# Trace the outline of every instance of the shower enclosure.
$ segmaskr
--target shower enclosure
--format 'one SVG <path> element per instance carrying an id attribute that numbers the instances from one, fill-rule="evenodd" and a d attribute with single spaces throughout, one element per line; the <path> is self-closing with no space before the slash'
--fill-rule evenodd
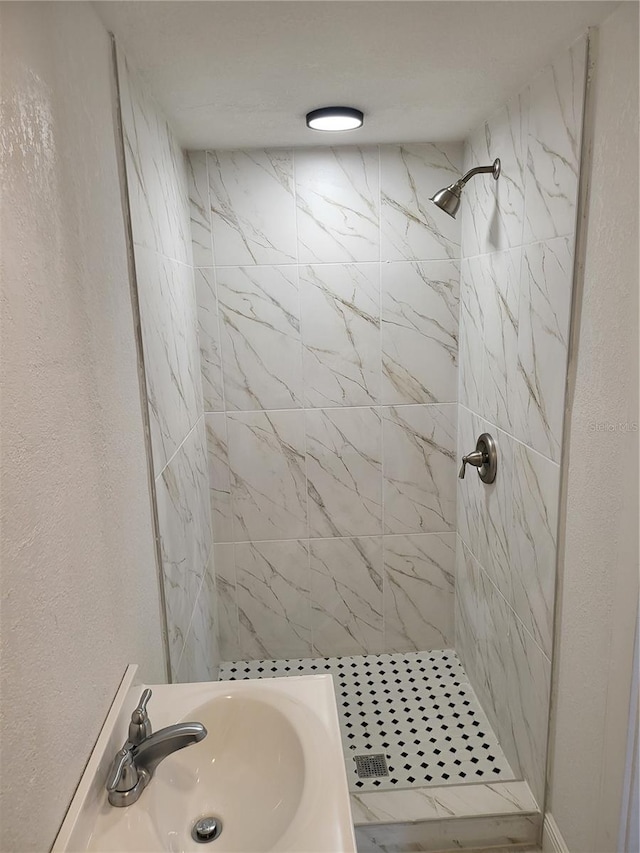
<path id="1" fill-rule="evenodd" d="M 582 37 L 464 141 L 262 150 L 189 152 L 185 164 L 166 123 L 121 53 L 118 58 L 124 139 L 146 382 L 171 677 L 183 681 L 330 673 L 334 675 L 353 810 L 362 849 L 403 849 L 388 825 L 409 826 L 402 843 L 430 849 L 416 825 L 430 819 L 429 845 L 451 840 L 452 827 L 437 822 L 457 815 L 456 844 L 535 842 L 543 799 L 551 669 L 558 496 L 587 44 Z M 500 180 L 474 180 L 465 187 L 457 220 L 437 208 L 429 198 L 478 164 L 500 157 Z M 499 455 L 496 481 L 484 484 L 472 467 L 458 480 L 459 463 L 483 432 L 492 435 Z M 467 818 L 492 818 L 483 828 Z"/>

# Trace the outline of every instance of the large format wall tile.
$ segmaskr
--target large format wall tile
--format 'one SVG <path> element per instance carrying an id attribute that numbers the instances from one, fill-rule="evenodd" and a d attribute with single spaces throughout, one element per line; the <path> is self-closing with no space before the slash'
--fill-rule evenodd
<path id="1" fill-rule="evenodd" d="M 383 596 L 382 537 L 310 540 L 311 571 L 311 621 L 313 644 L 313 654 L 325 657 L 356 654 L 376 654 L 383 651 Z"/>
<path id="2" fill-rule="evenodd" d="M 521 269 L 518 332 L 518 353 L 514 410 L 515 434 L 519 439 L 555 461 L 559 461 L 561 448 L 573 269 L 573 238 L 559 238 L 550 241 L 529 246 L 524 249 Z"/>
<path id="3" fill-rule="evenodd" d="M 172 670 L 175 675 L 197 597 L 208 560 L 212 542 L 209 503 L 206 441 L 204 422 L 202 417 L 156 481 L 158 516 Z"/>
<path id="4" fill-rule="evenodd" d="M 471 179 L 466 186 L 462 198 L 462 223 L 464 255 L 470 257 L 521 245 L 523 229 L 528 120 L 529 116 L 529 91 L 527 87 L 493 115 L 489 120 L 474 131 L 465 143 L 464 172 L 474 167 L 492 164 L 498 156 L 501 162 L 501 174 L 496 182 L 490 174 L 484 174 Z"/>
<path id="5" fill-rule="evenodd" d="M 240 650 L 244 659 L 271 659 L 285 657 L 310 657 L 311 651 L 308 545 L 304 542 L 291 540 L 284 542 L 260 542 L 236 544 L 235 553 Z"/>
<path id="6" fill-rule="evenodd" d="M 201 383 L 197 349 L 196 312 L 193 283 L 193 274 L 191 268 L 162 256 L 151 250 L 135 246 L 135 259 L 146 376 L 154 468 L 157 477 L 201 414 Z"/>
<path id="7" fill-rule="evenodd" d="M 224 413 L 206 413 L 205 418 L 207 445 L 212 528 L 214 541 L 220 543 L 233 541 L 233 517 L 232 512 L 226 417 Z"/>
<path id="8" fill-rule="evenodd" d="M 575 230 L 586 63 L 586 39 L 582 38 L 536 78 L 530 86 L 530 109 L 525 204 L 524 243 L 572 234 Z"/>
<path id="9" fill-rule="evenodd" d="M 381 476 L 382 440 L 380 415 L 378 410 L 371 408 L 348 408 L 306 411 L 307 455 L 307 467 L 310 535 L 314 537 L 331 536 L 374 535 L 382 532 L 382 511 Z"/>
<path id="10" fill-rule="evenodd" d="M 456 472 L 456 406 L 452 404 L 439 405 L 409 406 L 383 409 L 384 449 L 384 533 L 419 533 L 451 531 L 455 530 Z"/>
<path id="11" fill-rule="evenodd" d="M 306 403 L 310 407 L 335 406 L 358 406 L 378 403 L 380 396 L 380 268 L 378 264 L 326 264 L 300 267 L 301 310 L 305 395 Z"/>
<path id="12" fill-rule="evenodd" d="M 192 264 L 191 237 L 189 230 L 189 199 L 185 158 L 167 122 L 146 90 L 139 76 L 132 68 L 122 53 L 118 50 L 119 80 L 129 199 L 133 240 L 136 245 L 155 250 L 166 257 L 187 264 Z"/>
<path id="13" fill-rule="evenodd" d="M 298 149 L 295 154 L 296 193 L 298 212 L 298 258 L 300 263 L 380 261 L 379 198 L 379 165 L 377 148 L 344 147 L 340 148 Z"/>
<path id="14" fill-rule="evenodd" d="M 487 302 L 487 286 L 484 273 L 483 259 L 478 257 L 469 259 L 464 258 L 461 263 L 460 296 L 458 396 L 459 402 L 477 412 L 481 411 L 482 389 L 482 373 L 484 357 L 484 319 Z"/>
<path id="15" fill-rule="evenodd" d="M 227 415 L 229 457 L 234 519 L 234 541 L 272 539 L 301 538 L 307 536 L 307 500 L 305 488 L 304 413 L 300 411 L 275 412 L 231 413 Z"/>
<path id="16" fill-rule="evenodd" d="M 186 159 L 187 167 L 193 263 L 195 267 L 213 267 L 213 257 L 207 163 L 207 156 L 205 151 L 189 152 Z"/>
<path id="17" fill-rule="evenodd" d="M 178 665 L 176 681 L 183 683 L 217 680 L 218 670 L 220 657 L 218 643 L 216 620 L 215 616 L 217 612 L 215 584 L 213 578 L 213 573 L 207 570 L 204 574 L 193 612 L 191 622 L 181 658 Z"/>
<path id="18" fill-rule="evenodd" d="M 217 270 L 217 282 L 221 327 L 225 398 L 227 408 L 240 410 L 293 408 L 302 405 L 302 357 L 300 331 L 298 277 L 294 266 L 261 266 L 257 267 L 231 267 Z"/>
<path id="19" fill-rule="evenodd" d="M 238 619 L 236 577 L 234 553 L 235 546 L 231 544 L 214 544 L 213 565 L 216 591 L 218 638 L 221 661 L 239 660 L 241 656 L 238 640 Z M 210 563 L 210 572 L 212 567 Z"/>
<path id="20" fill-rule="evenodd" d="M 516 441 L 514 446 L 513 513 L 513 533 L 511 568 L 512 587 L 510 601 L 515 611 L 536 642 L 550 658 L 552 650 L 553 619 L 556 567 L 556 548 L 560 475 L 559 466 Z"/>
<path id="21" fill-rule="evenodd" d="M 457 400 L 457 369 L 459 268 L 455 260 L 424 263 L 391 262 L 382 266 L 382 400 L 384 404 L 451 402 Z"/>
<path id="22" fill-rule="evenodd" d="M 205 268 L 194 270 L 198 319 L 198 331 L 202 384 L 204 411 L 215 412 L 224 410 L 224 399 L 218 304 L 214 268 Z"/>
<path id="23" fill-rule="evenodd" d="M 454 594 L 455 546 L 455 533 L 384 536 L 385 599 L 384 614 L 385 646 L 386 651 L 400 652 L 449 647 L 454 639 L 453 610 Z"/>
<path id="24" fill-rule="evenodd" d="M 458 143 L 436 144 L 383 145 L 380 150 L 381 174 L 382 260 L 431 260 L 460 257 L 460 223 L 438 210 L 429 200 L 436 191 L 452 183 L 460 177 L 462 165 L 462 146 Z"/>
<path id="25" fill-rule="evenodd" d="M 293 176 L 293 160 L 291 151 L 281 150 L 221 151 L 207 153 L 214 252 L 216 265 L 281 264 L 295 262 L 297 257 Z"/>

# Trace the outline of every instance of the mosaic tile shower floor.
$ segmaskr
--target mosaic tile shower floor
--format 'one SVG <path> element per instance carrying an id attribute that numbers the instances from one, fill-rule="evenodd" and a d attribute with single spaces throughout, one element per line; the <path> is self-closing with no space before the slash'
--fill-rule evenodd
<path id="1" fill-rule="evenodd" d="M 453 649 L 425 652 L 292 660 L 241 661 L 221 664 L 220 681 L 330 673 L 334 679 L 349 786 L 355 792 L 386 790 L 447 784 L 505 781 L 515 778 L 472 688 L 461 663 Z M 362 779 L 357 774 L 355 756 L 385 755 L 389 775 Z"/>

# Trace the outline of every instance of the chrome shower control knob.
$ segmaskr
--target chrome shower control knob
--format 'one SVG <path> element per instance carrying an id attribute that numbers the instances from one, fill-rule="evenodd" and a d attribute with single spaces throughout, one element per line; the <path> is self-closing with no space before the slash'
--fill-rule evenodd
<path id="1" fill-rule="evenodd" d="M 490 484 L 495 481 L 497 469 L 497 451 L 495 443 L 491 435 L 487 433 L 483 433 L 479 437 L 476 444 L 476 449 L 467 455 L 462 456 L 462 465 L 458 475 L 460 479 L 464 479 L 465 475 L 466 465 L 469 464 L 478 468 L 478 475 L 483 482 Z"/>

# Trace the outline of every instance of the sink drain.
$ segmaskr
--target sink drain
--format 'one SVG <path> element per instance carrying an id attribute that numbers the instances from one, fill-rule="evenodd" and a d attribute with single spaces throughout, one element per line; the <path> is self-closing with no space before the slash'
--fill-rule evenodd
<path id="1" fill-rule="evenodd" d="M 222 829 L 222 822 L 219 818 L 211 817 L 205 817 L 198 820 L 193 826 L 191 834 L 193 839 L 198 843 L 207 843 L 213 841 L 220 836 Z"/>

